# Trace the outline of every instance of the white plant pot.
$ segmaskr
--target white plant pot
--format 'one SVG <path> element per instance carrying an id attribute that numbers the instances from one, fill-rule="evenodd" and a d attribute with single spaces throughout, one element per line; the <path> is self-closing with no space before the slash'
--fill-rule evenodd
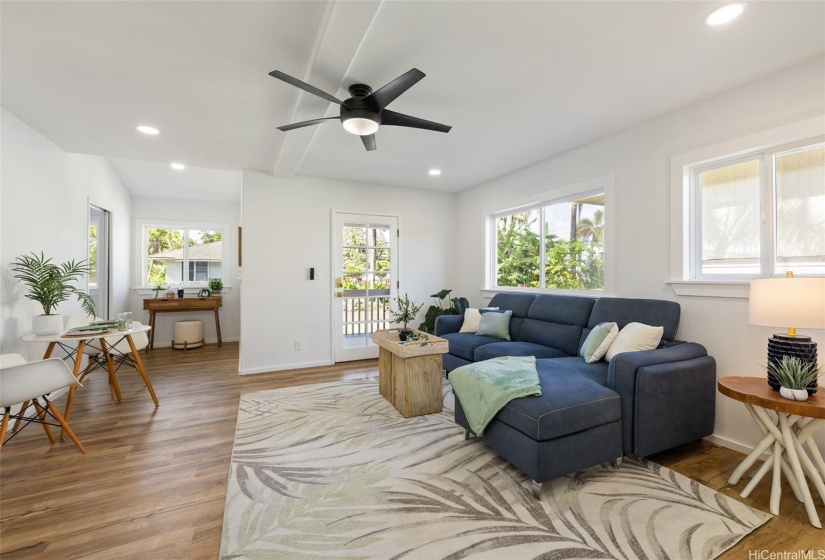
<path id="1" fill-rule="evenodd" d="M 791 389 L 784 387 L 780 387 L 780 395 L 785 398 L 790 400 L 799 401 L 805 401 L 810 397 L 806 389 Z"/>
<path id="2" fill-rule="evenodd" d="M 35 335 L 48 335 L 60 333 L 63 329 L 63 319 L 62 315 L 56 314 L 50 315 L 37 315 L 32 318 L 32 330 Z"/>

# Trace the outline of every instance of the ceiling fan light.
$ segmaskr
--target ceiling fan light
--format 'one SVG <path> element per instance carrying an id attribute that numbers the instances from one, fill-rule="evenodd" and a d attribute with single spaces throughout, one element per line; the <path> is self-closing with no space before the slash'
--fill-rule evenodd
<path id="1" fill-rule="evenodd" d="M 343 121 L 343 125 L 344 129 L 353 134 L 361 136 L 365 136 L 373 134 L 379 129 L 379 123 L 369 119 L 355 117 L 357 118 L 351 118 Z"/>

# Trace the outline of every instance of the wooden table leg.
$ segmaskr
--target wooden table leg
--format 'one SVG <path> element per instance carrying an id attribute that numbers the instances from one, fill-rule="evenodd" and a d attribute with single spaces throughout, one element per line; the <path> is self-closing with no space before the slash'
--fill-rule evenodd
<path id="1" fill-rule="evenodd" d="M 86 344 L 85 340 L 79 340 L 74 362 L 73 374 L 76 379 L 78 378 L 83 354 L 83 350 Z M 63 417 L 67 423 L 69 420 L 75 392 L 76 392 L 76 386 L 72 385 L 69 389 L 66 407 Z M 62 427 L 59 440 L 64 441 L 66 433 L 65 427 Z"/>
<path id="2" fill-rule="evenodd" d="M 49 359 L 51 355 L 56 344 L 56 342 L 50 342 L 45 353 L 44 354 L 43 359 Z M 12 429 L 13 432 L 17 432 L 23 419 L 19 416 L 16 420 Z M 25 401 L 22 405 L 20 412 L 22 413 L 30 405 L 30 401 Z"/>
<path id="3" fill-rule="evenodd" d="M 109 381 L 118 403 L 122 402 L 121 394 L 120 392 L 115 370 L 113 364 L 113 360 L 107 344 L 104 338 L 100 338 L 99 340 L 106 359 L 107 367 L 109 375 Z"/>
<path id="4" fill-rule="evenodd" d="M 217 333 L 218 345 L 220 347 L 222 346 L 222 342 L 220 324 L 218 309 L 217 306 L 214 310 L 216 329 Z"/>
<path id="5" fill-rule="evenodd" d="M 130 334 L 126 334 L 126 339 L 131 349 L 135 364 L 136 369 L 143 379 L 146 386 L 151 396 L 155 406 L 159 406 L 159 402 L 153 388 L 150 380 L 140 359 L 139 354 Z"/>
<path id="6" fill-rule="evenodd" d="M 149 335 L 149 343 L 146 348 L 146 353 L 153 349 L 155 330 L 155 323 L 156 315 L 155 311 L 149 311 L 150 317 L 150 325 L 151 329 Z"/>

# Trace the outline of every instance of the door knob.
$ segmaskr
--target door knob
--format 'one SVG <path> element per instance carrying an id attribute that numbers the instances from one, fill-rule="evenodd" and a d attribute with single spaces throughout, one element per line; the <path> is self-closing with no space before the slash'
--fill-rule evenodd
<path id="1" fill-rule="evenodd" d="M 336 293 L 336 297 L 340 298 L 343 297 L 343 292 L 339 291 L 337 292 Z"/>
<path id="2" fill-rule="evenodd" d="M 335 283 L 336 287 L 340 288 L 343 286 L 342 279 L 343 278 L 340 277 L 336 278 Z"/>

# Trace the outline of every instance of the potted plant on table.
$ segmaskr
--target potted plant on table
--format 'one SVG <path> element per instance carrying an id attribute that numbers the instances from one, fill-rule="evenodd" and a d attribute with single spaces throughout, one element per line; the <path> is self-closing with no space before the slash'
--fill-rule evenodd
<path id="1" fill-rule="evenodd" d="M 24 296 L 41 304 L 44 314 L 33 316 L 32 327 L 34 334 L 40 335 L 57 334 L 63 330 L 62 316 L 53 312 L 59 303 L 68 299 L 73 295 L 79 300 L 84 311 L 91 316 L 95 315 L 94 301 L 87 293 L 79 290 L 72 284 L 90 271 L 86 259 L 76 263 L 74 260 L 58 265 L 54 264 L 41 253 L 38 257 L 35 253 L 20 256 L 10 264 L 12 270 L 17 273 L 15 277 L 27 287 L 28 292 Z"/>
<path id="2" fill-rule="evenodd" d="M 405 292 L 403 297 L 395 298 L 397 310 L 395 311 L 391 309 L 390 312 L 394 323 L 399 323 L 403 324 L 403 328 L 399 333 L 400 340 L 405 341 L 409 335 L 413 334 L 412 330 L 408 329 L 408 323 L 414 320 L 416 316 L 423 306 L 423 304 L 417 306 L 409 297 Z"/>
<path id="3" fill-rule="evenodd" d="M 780 395 L 788 400 L 804 401 L 809 398 L 809 390 L 813 391 L 816 387 L 818 379 L 823 373 L 823 368 L 817 368 L 816 363 L 802 360 L 797 357 L 785 355 L 781 361 L 770 361 L 767 366 L 768 375 L 774 377 L 780 386 Z"/>
<path id="4" fill-rule="evenodd" d="M 212 295 L 218 295 L 221 293 L 223 286 L 222 280 L 218 278 L 211 278 L 208 282 L 209 289 Z"/>
<path id="5" fill-rule="evenodd" d="M 158 298 L 160 293 L 161 292 L 167 289 L 163 282 L 159 282 L 153 285 L 154 298 Z"/>

